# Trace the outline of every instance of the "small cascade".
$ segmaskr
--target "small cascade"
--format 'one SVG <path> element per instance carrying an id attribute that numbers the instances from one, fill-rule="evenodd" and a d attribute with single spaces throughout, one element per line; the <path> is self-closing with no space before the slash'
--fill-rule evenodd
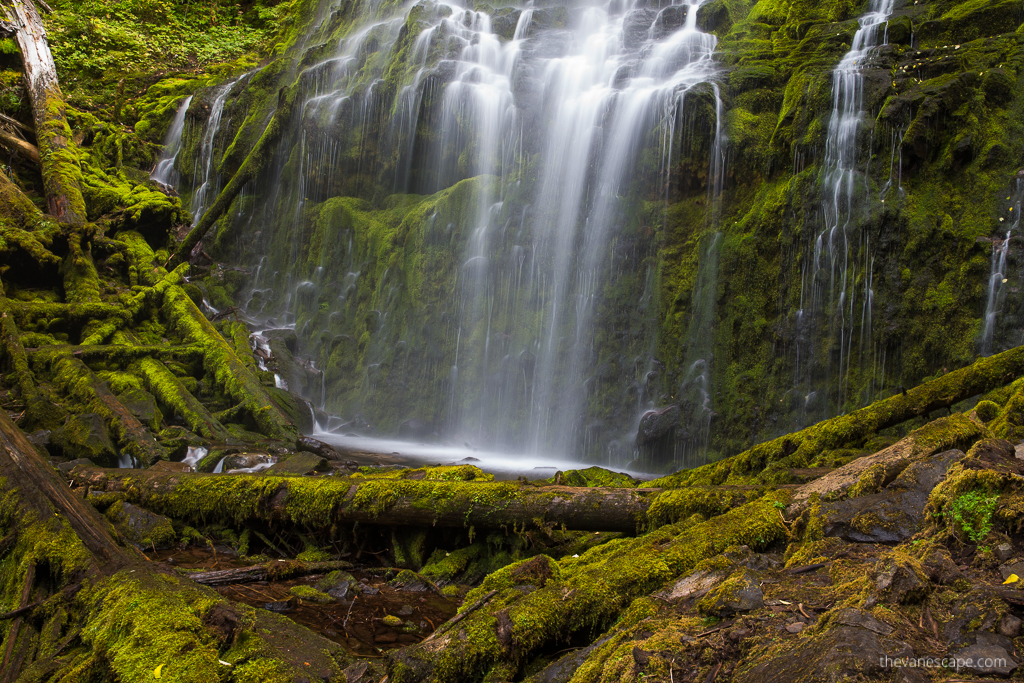
<path id="1" fill-rule="evenodd" d="M 983 327 L 979 345 L 981 354 L 987 356 L 1019 343 L 1020 337 L 1008 344 L 996 346 L 996 336 L 999 316 L 1003 309 L 1009 292 L 1019 286 L 1019 282 L 1010 283 L 1010 277 L 1008 259 L 1012 239 L 1015 233 L 1019 234 L 1021 219 L 1022 203 L 1024 203 L 1024 179 L 1019 178 L 1014 181 L 1014 193 L 1006 199 L 1005 213 L 999 217 L 1002 238 L 993 237 L 990 269 Z"/>
<path id="2" fill-rule="evenodd" d="M 196 469 L 200 461 L 208 455 L 208 450 L 203 447 L 195 447 L 189 446 L 187 450 L 186 455 L 182 462 L 193 469 Z"/>
<path id="3" fill-rule="evenodd" d="M 876 365 L 876 355 L 869 328 L 872 296 L 869 283 L 859 288 L 858 281 L 871 279 L 872 260 L 869 237 L 858 229 L 871 204 L 867 181 L 859 157 L 859 134 L 866 117 L 863 105 L 864 71 L 874 49 L 885 44 L 887 22 L 895 0 L 870 0 L 869 9 L 861 18 L 850 49 L 833 72 L 833 105 L 827 133 L 822 178 L 821 226 L 802 268 L 801 300 L 796 317 L 795 379 L 794 390 L 803 396 L 796 423 L 808 424 L 867 401 L 867 395 L 850 395 L 851 386 Z M 893 138 L 893 157 L 890 161 L 890 180 L 879 195 L 882 202 L 893 187 L 901 191 L 901 160 L 896 158 L 898 132 Z"/>
<path id="4" fill-rule="evenodd" d="M 183 135 L 186 116 L 194 96 L 188 96 L 183 101 L 171 124 L 164 143 L 164 150 L 150 177 L 154 181 L 174 188 L 178 183 L 179 175 L 175 167 L 175 162 L 182 148 Z"/>
<path id="5" fill-rule="evenodd" d="M 223 114 L 228 97 L 238 80 L 235 80 L 219 86 L 214 93 L 210 114 L 204 128 L 203 136 L 192 175 L 193 181 L 190 196 L 189 209 L 193 215 L 193 226 L 199 221 L 205 211 L 216 198 L 220 191 L 220 175 L 216 169 L 215 138 L 221 128 Z"/>

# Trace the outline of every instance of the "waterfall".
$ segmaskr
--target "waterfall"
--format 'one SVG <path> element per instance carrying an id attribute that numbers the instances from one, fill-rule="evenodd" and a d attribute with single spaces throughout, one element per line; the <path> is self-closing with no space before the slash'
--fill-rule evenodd
<path id="1" fill-rule="evenodd" d="M 726 139 L 714 57 L 716 38 L 697 27 L 702 0 L 662 8 L 625 7 L 615 0 L 593 6 L 482 10 L 425 0 L 397 11 L 374 5 L 360 23 L 300 75 L 299 105 L 267 173 L 245 189 L 246 205 L 233 214 L 242 261 L 253 266 L 249 311 L 295 327 L 303 348 L 324 371 L 322 405 L 336 412 L 367 414 L 393 426 L 410 417 L 429 424 L 452 440 L 489 447 L 607 458 L 608 443 L 631 441 L 638 413 L 660 398 L 639 396 L 637 387 L 653 359 L 657 310 L 651 267 L 657 257 L 650 232 L 665 222 L 664 207 L 677 188 L 676 169 L 683 163 L 703 165 L 711 208 L 705 221 L 707 274 L 694 305 L 703 311 L 694 333 L 709 341 L 717 279 L 716 208 L 723 182 Z M 216 175 L 209 162 L 230 86 L 222 87 L 215 97 L 200 158 L 208 164 L 191 204 L 196 217 L 215 195 Z M 414 260 L 377 263 L 375 254 L 394 233 L 422 239 Z M 705 435 L 711 396 L 709 388 L 692 418 Z M 710 382 L 711 353 L 704 353 L 702 382 Z"/>
<path id="2" fill-rule="evenodd" d="M 192 174 L 193 184 L 190 194 L 191 198 L 189 208 L 193 215 L 193 226 L 199 221 L 205 211 L 216 198 L 220 190 L 220 175 L 217 170 L 215 156 L 215 138 L 221 127 L 221 121 L 228 97 L 238 80 L 234 80 L 218 87 L 215 92 L 209 117 L 204 129 L 202 141 L 195 162 L 195 168 Z"/>
<path id="3" fill-rule="evenodd" d="M 164 144 L 164 150 L 157 163 L 150 177 L 156 182 L 173 187 L 177 185 L 179 175 L 174 165 L 178 155 L 182 148 L 182 142 L 186 115 L 194 96 L 189 96 L 184 99 L 175 116 L 168 131 Z"/>
<path id="4" fill-rule="evenodd" d="M 1013 346 L 1019 344 L 1019 338 L 996 349 L 995 341 L 998 319 L 1012 286 L 1009 284 L 1008 257 L 1012 238 L 1015 232 L 1019 232 L 1022 206 L 1024 202 L 1024 180 L 1019 177 L 1014 182 L 1014 190 L 1012 195 L 1007 197 L 1006 213 L 998 219 L 1000 223 L 1008 223 L 1003 234 L 1001 229 L 1002 239 L 994 237 L 988 281 L 986 305 L 980 342 L 980 350 L 982 355 L 986 356 Z"/>
<path id="5" fill-rule="evenodd" d="M 895 0 L 870 0 L 868 11 L 861 18 L 850 48 L 832 73 L 832 111 L 829 119 L 822 172 L 821 226 L 816 236 L 811 253 L 802 266 L 801 302 L 797 314 L 797 334 L 795 390 L 804 394 L 798 423 L 807 424 L 845 410 L 849 404 L 863 404 L 865 397 L 849 395 L 851 373 L 875 364 L 870 328 L 872 292 L 870 288 L 872 262 L 868 235 L 859 231 L 859 222 L 866 215 L 869 199 L 867 180 L 859 163 L 859 133 L 865 118 L 863 95 L 865 65 L 874 49 L 886 42 L 886 25 Z M 853 362 L 857 319 L 862 321 L 856 367 Z M 864 289 L 857 291 L 858 276 L 866 282 Z M 859 295 L 861 311 L 857 316 Z"/>

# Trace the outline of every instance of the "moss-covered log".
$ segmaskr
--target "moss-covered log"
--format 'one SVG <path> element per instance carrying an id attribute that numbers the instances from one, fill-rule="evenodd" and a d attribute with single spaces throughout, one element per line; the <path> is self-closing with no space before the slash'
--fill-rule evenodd
<path id="1" fill-rule="evenodd" d="M 0 539 L 0 613 L 24 602 L 41 604 L 28 610 L 14 641 L 3 643 L 20 656 L 13 658 L 3 673 L 8 680 L 127 681 L 153 680 L 155 670 L 168 683 L 253 682 L 287 683 L 314 674 L 324 680 L 337 680 L 350 661 L 342 648 L 282 616 L 227 601 L 211 589 L 195 584 L 118 543 L 108 522 L 71 490 L 0 410 Z"/>
<path id="2" fill-rule="evenodd" d="M 612 624 L 635 599 L 643 596 L 732 545 L 747 545 L 756 551 L 788 536 L 776 506 L 785 502 L 785 493 L 775 493 L 704 522 L 689 521 L 664 527 L 638 538 L 612 541 L 592 549 L 578 557 L 568 557 L 557 562 L 545 556 L 510 565 L 488 576 L 465 600 L 463 610 L 495 591 L 485 603 L 450 628 L 441 628 L 434 637 L 389 655 L 389 680 L 399 683 L 430 680 L 444 683 L 474 680 L 516 680 L 523 667 L 541 652 L 564 648 L 576 634 L 586 634 L 588 641 Z"/>
<path id="3" fill-rule="evenodd" d="M 190 430 L 204 437 L 221 442 L 230 442 L 234 440 L 232 436 L 222 424 L 209 412 L 203 404 L 190 393 L 181 381 L 170 372 L 164 364 L 155 358 L 143 357 L 135 365 L 147 388 L 161 404 L 183 418 Z"/>
<path id="4" fill-rule="evenodd" d="M 62 222 L 72 224 L 84 224 L 87 216 L 85 204 L 81 189 L 81 169 L 66 116 L 64 98 L 59 86 L 56 68 L 47 42 L 45 29 L 32 0 L 11 0 L 9 9 L 5 8 L 9 19 L 17 29 L 15 37 L 21 52 L 26 80 L 26 90 L 31 101 L 49 213 Z"/>
<path id="5" fill-rule="evenodd" d="M 699 484 L 745 483 L 745 476 L 762 473 L 762 477 L 770 476 L 773 469 L 787 467 L 805 467 L 813 457 L 823 451 L 861 443 L 874 434 L 917 417 L 926 416 L 934 411 L 947 408 L 965 399 L 983 394 L 1010 383 L 1024 375 L 1024 345 L 987 358 L 980 359 L 971 365 L 948 373 L 940 377 L 851 413 L 820 422 L 805 429 L 755 446 L 731 458 L 692 470 L 680 472 L 652 482 L 652 486 L 678 487 Z"/>
<path id="6" fill-rule="evenodd" d="M 283 523 L 312 528 L 326 528 L 335 523 L 366 523 L 431 527 L 475 527 L 480 528 L 561 526 L 573 530 L 634 532 L 647 525 L 647 511 L 661 491 L 644 489 L 582 488 L 555 486 L 535 486 L 519 482 L 465 481 L 457 480 L 467 468 L 431 468 L 440 479 L 407 480 L 327 477 L 311 478 L 281 477 L 239 474 L 230 476 L 87 468 L 76 468 L 75 478 L 87 481 L 94 489 L 123 493 L 129 502 L 192 524 L 227 522 L 237 525 L 256 523 Z"/>
<path id="7" fill-rule="evenodd" d="M 139 359 L 146 358 L 164 360 L 177 360 L 185 362 L 201 361 L 202 357 L 202 349 L 194 345 L 174 345 L 162 346 L 146 345 L 132 346 L 116 344 L 107 345 L 55 345 L 26 348 L 27 352 L 37 352 L 50 353 L 58 351 L 63 352 L 69 352 L 75 357 L 87 362 L 96 361 L 114 361 L 120 363 L 129 362 Z"/>
<path id="8" fill-rule="evenodd" d="M 293 442 L 297 436 L 297 428 L 288 421 L 283 410 L 264 388 L 235 352 L 234 348 L 202 313 L 184 290 L 177 286 L 169 286 L 163 290 L 163 310 L 166 317 L 188 343 L 197 345 L 203 349 L 205 370 L 229 396 L 239 403 L 263 434 L 268 437 Z"/>
<path id="9" fill-rule="evenodd" d="M 33 359 L 43 365 L 55 379 L 58 388 L 85 409 L 81 412 L 96 412 L 104 418 L 120 449 L 134 457 L 139 462 L 147 466 L 168 456 L 166 449 L 157 442 L 151 433 L 139 420 L 82 361 L 74 357 L 69 353 L 49 352 L 36 354 Z"/>

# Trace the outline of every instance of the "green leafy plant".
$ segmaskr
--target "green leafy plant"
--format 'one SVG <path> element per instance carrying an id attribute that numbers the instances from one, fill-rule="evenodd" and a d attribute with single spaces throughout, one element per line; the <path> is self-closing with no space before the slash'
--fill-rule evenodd
<path id="1" fill-rule="evenodd" d="M 992 530 L 992 516 L 998 500 L 998 496 L 987 496 L 981 491 L 971 491 L 956 498 L 953 502 L 952 511 L 953 518 L 973 544 L 978 544 L 984 540 Z"/>

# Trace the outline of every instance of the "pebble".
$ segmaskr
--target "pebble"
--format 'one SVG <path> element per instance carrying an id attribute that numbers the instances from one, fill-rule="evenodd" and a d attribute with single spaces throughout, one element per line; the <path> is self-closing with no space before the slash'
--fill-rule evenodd
<path id="1" fill-rule="evenodd" d="M 791 633 L 795 634 L 799 633 L 803 630 L 806 625 L 804 622 L 799 621 L 785 626 L 785 630 Z"/>

